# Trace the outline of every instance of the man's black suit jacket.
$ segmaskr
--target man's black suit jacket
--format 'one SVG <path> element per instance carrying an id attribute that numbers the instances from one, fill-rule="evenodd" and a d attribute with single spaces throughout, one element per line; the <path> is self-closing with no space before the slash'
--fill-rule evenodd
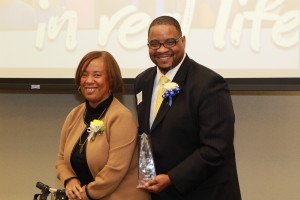
<path id="1" fill-rule="evenodd" d="M 186 57 L 172 81 L 177 83 L 180 88 L 180 93 L 173 98 L 173 104 L 169 106 L 166 98 L 163 102 L 151 128 L 149 124 L 151 98 L 154 80 L 156 75 L 156 67 L 149 68 L 136 77 L 135 88 L 135 93 L 140 99 L 137 98 L 137 109 L 139 128 L 140 133 L 144 132 L 150 135 L 157 174 L 168 174 L 173 185 L 158 195 L 152 195 L 152 199 L 175 200 L 179 199 L 190 200 L 240 200 L 241 198 L 238 180 L 233 142 L 234 136 L 234 126 L 235 118 L 229 89 L 227 84 L 223 78 L 213 71 L 197 63 L 187 56 Z"/>

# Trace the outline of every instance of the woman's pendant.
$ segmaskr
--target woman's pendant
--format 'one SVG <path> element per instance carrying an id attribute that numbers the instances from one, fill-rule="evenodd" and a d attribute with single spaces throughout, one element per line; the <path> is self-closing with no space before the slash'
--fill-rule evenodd
<path id="1" fill-rule="evenodd" d="M 79 153 L 82 154 L 84 146 L 84 144 L 79 144 L 80 148 Z"/>

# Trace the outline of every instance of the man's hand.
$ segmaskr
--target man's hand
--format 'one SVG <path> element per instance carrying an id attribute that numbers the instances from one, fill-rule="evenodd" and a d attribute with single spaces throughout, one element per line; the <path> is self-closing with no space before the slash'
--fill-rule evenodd
<path id="1" fill-rule="evenodd" d="M 171 181 L 168 175 L 164 174 L 160 174 L 153 179 L 149 181 L 144 185 L 146 186 L 138 186 L 137 188 L 146 190 L 146 191 L 158 194 L 159 193 L 171 185 Z"/>

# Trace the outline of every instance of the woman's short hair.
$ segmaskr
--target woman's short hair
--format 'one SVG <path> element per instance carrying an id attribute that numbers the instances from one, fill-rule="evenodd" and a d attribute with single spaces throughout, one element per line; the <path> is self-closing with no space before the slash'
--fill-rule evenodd
<path id="1" fill-rule="evenodd" d="M 84 72 L 91 61 L 97 58 L 102 58 L 104 62 L 105 68 L 107 72 L 108 76 L 109 86 L 111 92 L 114 93 L 119 93 L 123 92 L 124 88 L 123 81 L 121 74 L 121 72 L 118 64 L 114 57 L 108 52 L 106 51 L 93 51 L 88 53 L 81 59 L 81 60 L 77 68 L 75 76 L 75 82 L 79 87 L 80 85 L 81 77 L 83 73 Z"/>

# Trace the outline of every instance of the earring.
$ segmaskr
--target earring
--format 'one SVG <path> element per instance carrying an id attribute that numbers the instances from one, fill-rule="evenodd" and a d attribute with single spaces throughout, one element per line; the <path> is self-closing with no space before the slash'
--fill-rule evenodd
<path id="1" fill-rule="evenodd" d="M 82 94 L 81 90 L 81 86 L 79 86 L 78 89 L 79 94 Z"/>

